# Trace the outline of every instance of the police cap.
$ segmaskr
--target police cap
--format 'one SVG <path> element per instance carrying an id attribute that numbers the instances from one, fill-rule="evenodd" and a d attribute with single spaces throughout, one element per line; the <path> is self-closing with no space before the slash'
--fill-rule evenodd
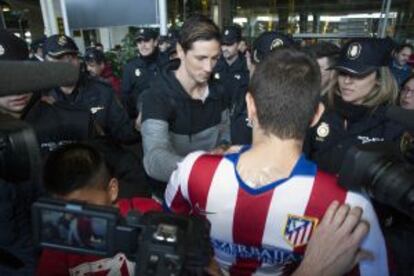
<path id="1" fill-rule="evenodd" d="M 156 39 L 158 36 L 157 32 L 154 29 L 150 28 L 139 28 L 136 34 L 136 41 L 147 41 L 151 39 Z"/>
<path id="2" fill-rule="evenodd" d="M 78 54 L 79 52 L 78 48 L 76 44 L 73 40 L 73 39 L 65 35 L 52 35 L 46 39 L 43 48 L 45 57 L 47 55 L 53 58 L 58 58 L 64 55 L 69 54 Z"/>
<path id="3" fill-rule="evenodd" d="M 178 40 L 179 42 L 180 34 L 179 30 L 175 29 L 170 29 L 167 34 L 167 36 L 166 36 L 169 43 L 173 44 L 177 42 Z"/>
<path id="4" fill-rule="evenodd" d="M 103 52 L 102 51 L 92 47 L 90 48 L 88 48 L 85 52 L 85 57 L 84 55 L 85 62 L 92 62 L 101 63 L 105 61 L 105 56 Z"/>
<path id="5" fill-rule="evenodd" d="M 295 45 L 294 40 L 289 36 L 278 32 L 272 31 L 262 33 L 254 42 L 253 45 L 253 60 L 255 63 L 259 63 L 270 53 L 276 48 L 281 47 L 291 47 Z"/>
<path id="6" fill-rule="evenodd" d="M 342 72 L 354 75 L 361 76 L 368 74 L 387 64 L 390 52 L 390 48 L 386 46 L 386 42 L 384 39 L 368 38 L 360 38 L 349 41 L 341 50 L 340 55 L 336 63 L 332 68 Z"/>
<path id="7" fill-rule="evenodd" d="M 241 29 L 239 26 L 233 25 L 232 26 L 228 26 L 224 28 L 222 35 L 222 44 L 227 45 L 231 45 L 237 42 L 240 42 L 241 40 Z"/>

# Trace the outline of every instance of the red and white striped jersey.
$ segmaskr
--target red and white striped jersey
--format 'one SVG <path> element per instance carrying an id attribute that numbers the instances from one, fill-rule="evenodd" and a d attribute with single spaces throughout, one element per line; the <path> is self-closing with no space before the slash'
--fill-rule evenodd
<path id="1" fill-rule="evenodd" d="M 374 253 L 376 260 L 360 262 L 358 269 L 360 275 L 388 275 L 387 253 L 383 236 L 375 213 L 369 200 L 358 194 L 346 191 L 336 183 L 336 178 L 317 170 L 316 165 L 301 156 L 289 177 L 256 189 L 247 186 L 240 177 L 236 169 L 240 153 L 231 154 L 223 156 L 211 155 L 199 151 L 188 155 L 178 166 L 177 170 L 171 176 L 165 195 L 165 207 L 174 212 L 206 216 L 211 224 L 211 241 L 215 251 L 215 257 L 221 267 L 232 275 L 280 275 L 289 274 L 300 263 L 307 243 L 323 214 L 332 201 L 346 202 L 352 206 L 360 206 L 363 210 L 363 217 L 370 223 L 370 230 L 361 247 Z"/>

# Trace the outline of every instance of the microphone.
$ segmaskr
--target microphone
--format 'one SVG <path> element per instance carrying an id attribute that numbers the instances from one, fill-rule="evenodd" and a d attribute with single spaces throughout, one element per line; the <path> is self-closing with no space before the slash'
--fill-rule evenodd
<path id="1" fill-rule="evenodd" d="M 63 86 L 70 86 L 77 83 L 79 76 L 79 68 L 67 63 L 59 62 L 45 62 L 23 61 L 0 61 L 0 96 L 20 94 L 42 90 L 52 89 L 53 88 Z"/>
<path id="2" fill-rule="evenodd" d="M 402 108 L 398 106 L 389 106 L 385 114 L 386 117 L 399 123 L 405 127 L 409 130 L 414 130 L 414 110 L 410 110 Z"/>

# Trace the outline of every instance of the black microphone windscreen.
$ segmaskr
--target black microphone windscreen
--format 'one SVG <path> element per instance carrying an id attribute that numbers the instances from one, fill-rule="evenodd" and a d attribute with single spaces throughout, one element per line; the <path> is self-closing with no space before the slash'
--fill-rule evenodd
<path id="1" fill-rule="evenodd" d="M 386 113 L 386 117 L 399 123 L 403 126 L 407 128 L 409 130 L 414 130 L 414 110 L 410 110 L 402 108 L 398 106 L 391 106 L 387 109 Z"/>
<path id="2" fill-rule="evenodd" d="M 79 68 L 67 63 L 59 62 L 45 62 L 23 61 L 0 61 L 0 96 L 11 95 L 50 89 L 57 87 L 74 85 L 78 81 L 79 75 Z"/>

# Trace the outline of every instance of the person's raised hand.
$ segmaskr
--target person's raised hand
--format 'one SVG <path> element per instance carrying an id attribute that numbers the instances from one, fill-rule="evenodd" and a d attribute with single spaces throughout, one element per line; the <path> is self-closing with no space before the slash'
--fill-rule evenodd
<path id="1" fill-rule="evenodd" d="M 307 246 L 303 261 L 293 275 L 297 276 L 306 275 L 342 275 L 350 271 L 359 261 L 367 259 L 373 259 L 373 255 L 367 251 L 360 250 L 360 244 L 369 231 L 369 227 L 368 223 L 362 220 L 362 209 L 358 207 L 351 208 L 347 205 L 341 205 L 335 200 L 329 207 L 325 213 L 323 218 L 313 234 Z"/>

